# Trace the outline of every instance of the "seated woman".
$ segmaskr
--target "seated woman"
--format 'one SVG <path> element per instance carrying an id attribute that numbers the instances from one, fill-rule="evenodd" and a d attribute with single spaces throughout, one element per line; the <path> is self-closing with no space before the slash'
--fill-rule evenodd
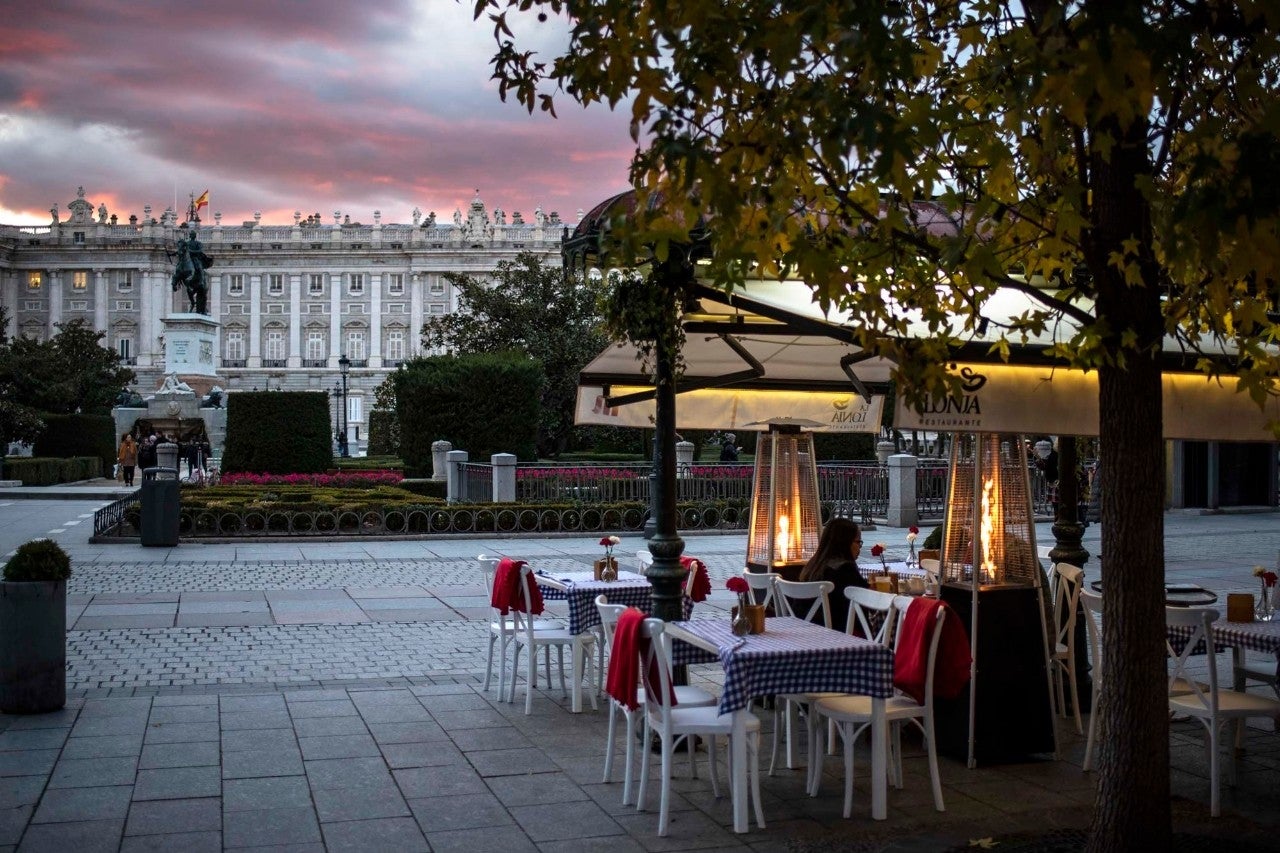
<path id="1" fill-rule="evenodd" d="M 859 524 L 845 518 L 832 518 L 823 530 L 817 549 L 801 570 L 798 577 L 799 581 L 831 581 L 834 585 L 831 601 L 832 628 L 841 631 L 846 629 L 848 603 L 843 591 L 850 586 L 868 588 L 868 582 L 860 572 L 856 561 L 861 551 L 862 541 Z"/>

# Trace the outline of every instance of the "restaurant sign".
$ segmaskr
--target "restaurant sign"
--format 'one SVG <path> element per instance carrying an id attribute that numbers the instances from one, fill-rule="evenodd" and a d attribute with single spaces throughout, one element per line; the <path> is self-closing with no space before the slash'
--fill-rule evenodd
<path id="1" fill-rule="evenodd" d="M 764 422 L 782 417 L 822 424 L 805 428 L 817 432 L 848 433 L 879 433 L 884 405 L 884 396 L 874 396 L 869 400 L 851 392 L 837 393 L 830 392 L 718 388 L 694 390 L 678 394 L 676 401 L 677 428 L 713 430 L 768 429 Z M 579 386 L 575 422 L 581 424 L 639 427 L 652 427 L 655 410 L 654 400 L 649 399 L 621 406 L 608 406 L 603 387 Z M 613 386 L 610 390 L 614 398 L 646 390 L 643 386 L 629 387 Z"/>

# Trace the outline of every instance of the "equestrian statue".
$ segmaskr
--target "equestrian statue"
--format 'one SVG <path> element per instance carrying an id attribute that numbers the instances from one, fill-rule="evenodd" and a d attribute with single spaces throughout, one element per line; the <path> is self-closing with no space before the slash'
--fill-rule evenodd
<path id="1" fill-rule="evenodd" d="M 208 314 L 207 303 L 208 283 L 207 269 L 213 264 L 213 259 L 206 255 L 194 229 L 193 228 L 185 239 L 179 238 L 177 242 L 177 262 L 171 281 L 171 290 L 176 292 L 180 285 L 185 287 L 189 302 L 189 311 L 201 314 Z"/>

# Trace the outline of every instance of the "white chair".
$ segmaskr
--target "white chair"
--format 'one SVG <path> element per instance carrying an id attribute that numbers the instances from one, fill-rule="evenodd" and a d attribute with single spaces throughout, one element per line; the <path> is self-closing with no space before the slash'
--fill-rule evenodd
<path id="1" fill-rule="evenodd" d="M 788 616 L 810 621 L 821 612 L 823 626 L 831 628 L 831 621 L 829 596 L 835 585 L 829 581 L 788 581 L 778 578 L 774 583 L 774 608 L 781 616 Z M 785 727 L 785 760 L 787 769 L 793 769 L 793 720 L 796 710 L 802 707 L 806 708 L 816 697 L 832 694 L 783 694 L 776 697 L 773 716 L 773 736 L 769 774 L 773 775 L 777 756 L 780 728 Z"/>
<path id="2" fill-rule="evenodd" d="M 592 631 L 574 635 L 565 627 L 538 629 L 530 617 L 531 585 L 537 583 L 529 566 L 521 566 L 520 592 L 526 611 L 514 610 L 510 613 L 513 623 L 512 641 L 514 645 L 512 682 L 508 701 L 514 703 L 521 651 L 528 650 L 525 713 L 532 714 L 532 694 L 536 684 L 536 652 L 542 648 L 547 656 L 547 681 L 550 688 L 549 649 L 555 647 L 558 653 L 562 689 L 566 689 L 564 670 L 564 649 L 570 647 L 574 664 L 575 685 L 580 685 L 587 667 L 595 668 L 591 660 L 597 637 Z M 600 680 L 598 671 L 596 677 L 597 687 L 589 693 L 593 710 L 598 708 L 596 697 Z M 543 579 L 544 584 L 556 586 L 556 582 Z"/>
<path id="3" fill-rule="evenodd" d="M 1060 562 L 1053 565 L 1053 599 L 1054 647 L 1050 658 L 1054 683 L 1054 698 L 1059 716 L 1067 716 L 1064 686 L 1069 685 L 1072 708 L 1078 733 L 1083 733 L 1076 676 L 1075 645 L 1075 626 L 1084 573 L 1081 568 Z"/>
<path id="4" fill-rule="evenodd" d="M 653 560 L 652 554 L 647 548 L 643 548 L 636 551 L 637 571 L 638 574 L 645 575 Z"/>
<path id="5" fill-rule="evenodd" d="M 626 725 L 625 741 L 626 745 L 622 801 L 624 805 L 630 803 L 636 738 L 636 725 L 639 708 L 635 711 L 609 697 L 610 709 L 603 782 L 611 783 L 616 736 L 616 719 L 618 712 L 623 715 Z M 608 648 L 612 661 L 613 649 L 613 639 L 618 619 L 627 606 L 608 604 L 606 596 L 602 594 L 595 601 L 603 629 L 604 643 Z M 698 687 L 682 685 L 674 686 L 678 706 L 689 707 L 713 706 L 718 704 L 717 697 Z M 637 683 L 636 687 L 638 704 L 643 707 L 645 696 L 644 688 Z M 693 742 L 690 741 L 690 753 L 691 773 L 695 775 Z"/>
<path id="6" fill-rule="evenodd" d="M 1182 607 L 1166 606 L 1166 622 L 1169 627 L 1190 629 L 1190 639 L 1179 648 L 1166 639 L 1168 651 L 1174 662 L 1170 680 L 1171 687 L 1179 679 L 1192 688 L 1189 692 L 1172 695 L 1168 699 L 1170 711 L 1197 719 L 1205 727 L 1209 752 L 1211 795 L 1211 817 L 1220 816 L 1220 730 L 1225 724 L 1253 717 L 1273 717 L 1280 713 L 1280 700 L 1219 687 L 1217 654 L 1212 625 L 1219 617 L 1219 611 L 1206 607 Z M 1187 665 L 1201 643 L 1207 659 L 1208 683 L 1202 686 L 1189 676 Z M 1228 782 L 1233 785 L 1235 781 L 1234 750 L 1228 749 Z"/>
<path id="7" fill-rule="evenodd" d="M 940 560 L 931 558 L 924 558 L 919 561 L 920 568 L 926 573 L 926 586 L 934 591 L 933 596 L 936 597 L 940 595 L 941 583 L 941 565 Z"/>
<path id="8" fill-rule="evenodd" d="M 1087 629 L 1092 670 L 1091 674 L 1092 684 L 1090 718 L 1082 770 L 1087 772 L 1093 769 L 1093 753 L 1096 743 L 1096 733 L 1099 714 L 1099 703 L 1105 687 L 1101 636 L 1102 600 L 1101 595 L 1091 590 L 1081 588 L 1080 599 L 1083 604 Z"/>
<path id="9" fill-rule="evenodd" d="M 897 596 L 891 593 L 859 587 L 847 587 L 843 592 L 849 603 L 849 609 L 846 622 L 848 634 L 860 633 L 864 637 L 892 649 L 897 611 L 895 605 Z M 818 783 L 814 777 L 822 772 L 821 757 L 820 715 L 813 713 L 808 716 L 808 727 L 810 755 L 809 775 L 807 789 L 812 796 L 816 796 Z M 828 743 L 832 749 L 835 744 L 835 724 L 829 720 Z"/>
<path id="10" fill-rule="evenodd" d="M 926 742 L 935 807 L 937 811 L 945 811 L 938 766 L 934 728 L 934 712 L 933 689 L 937 652 L 946 614 L 946 607 L 938 607 L 928 648 L 924 703 L 920 703 L 907 695 L 898 694 L 885 701 L 885 717 L 890 726 L 890 762 L 897 787 L 902 786 L 900 730 L 903 722 L 911 722 L 919 728 Z M 835 722 L 843 743 L 845 776 L 844 817 L 850 817 L 852 810 L 854 763 L 854 743 L 861 730 L 868 727 L 871 720 L 871 697 L 847 695 L 817 700 L 812 707 L 812 712 Z M 910 596 L 897 596 L 893 607 L 903 615 L 895 619 L 895 648 L 901 640 L 908 621 L 905 614 L 911 603 Z M 816 796 L 821 778 L 821 773 L 812 773 L 813 786 L 810 793 Z M 821 735 L 820 719 L 815 730 Z M 916 622 L 923 629 L 927 626 L 922 622 Z"/>
<path id="11" fill-rule="evenodd" d="M 750 595 L 753 602 L 763 606 L 767 609 L 774 602 L 775 590 L 775 582 L 783 578 L 780 574 L 773 572 L 754 572 L 749 569 L 744 569 L 743 576 L 750 588 Z"/>
<path id="12" fill-rule="evenodd" d="M 716 767 L 716 738 L 723 737 L 729 742 L 733 728 L 732 714 L 721 715 L 717 706 L 686 707 L 671 703 L 670 651 L 662 620 L 646 618 L 641 629 L 641 636 L 649 641 L 640 666 L 646 689 L 644 743 L 648 743 L 652 732 L 656 732 L 661 740 L 661 786 L 658 836 L 666 836 L 668 832 L 672 762 L 675 742 L 682 737 L 700 736 L 707 739 L 714 796 L 719 796 Z M 747 756 L 749 763 L 750 795 L 754 802 L 757 824 L 761 829 L 765 827 L 760 797 L 758 760 L 760 721 L 753 713 L 745 721 Z M 644 810 L 650 762 L 645 759 L 642 763 L 636 808 Z M 651 672 L 657 675 L 656 684 L 651 677 Z"/>
<path id="13" fill-rule="evenodd" d="M 500 646 L 501 651 L 498 696 L 502 697 L 505 691 L 508 650 L 514 633 L 514 626 L 510 615 L 504 616 L 493 608 L 489 628 L 489 639 L 484 690 L 490 690 L 495 648 Z M 492 602 L 494 578 L 500 558 L 487 556 L 482 554 L 476 558 L 484 577 L 487 597 Z M 534 629 L 541 630 L 560 627 L 559 621 L 544 619 L 534 619 Z"/>

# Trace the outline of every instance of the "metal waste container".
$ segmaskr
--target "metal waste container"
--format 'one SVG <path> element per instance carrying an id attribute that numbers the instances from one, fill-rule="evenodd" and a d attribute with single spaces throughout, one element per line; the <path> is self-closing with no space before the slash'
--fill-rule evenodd
<path id="1" fill-rule="evenodd" d="M 157 467 L 144 469 L 140 498 L 140 537 L 142 546 L 174 547 L 178 542 L 180 497 L 177 467 Z"/>

